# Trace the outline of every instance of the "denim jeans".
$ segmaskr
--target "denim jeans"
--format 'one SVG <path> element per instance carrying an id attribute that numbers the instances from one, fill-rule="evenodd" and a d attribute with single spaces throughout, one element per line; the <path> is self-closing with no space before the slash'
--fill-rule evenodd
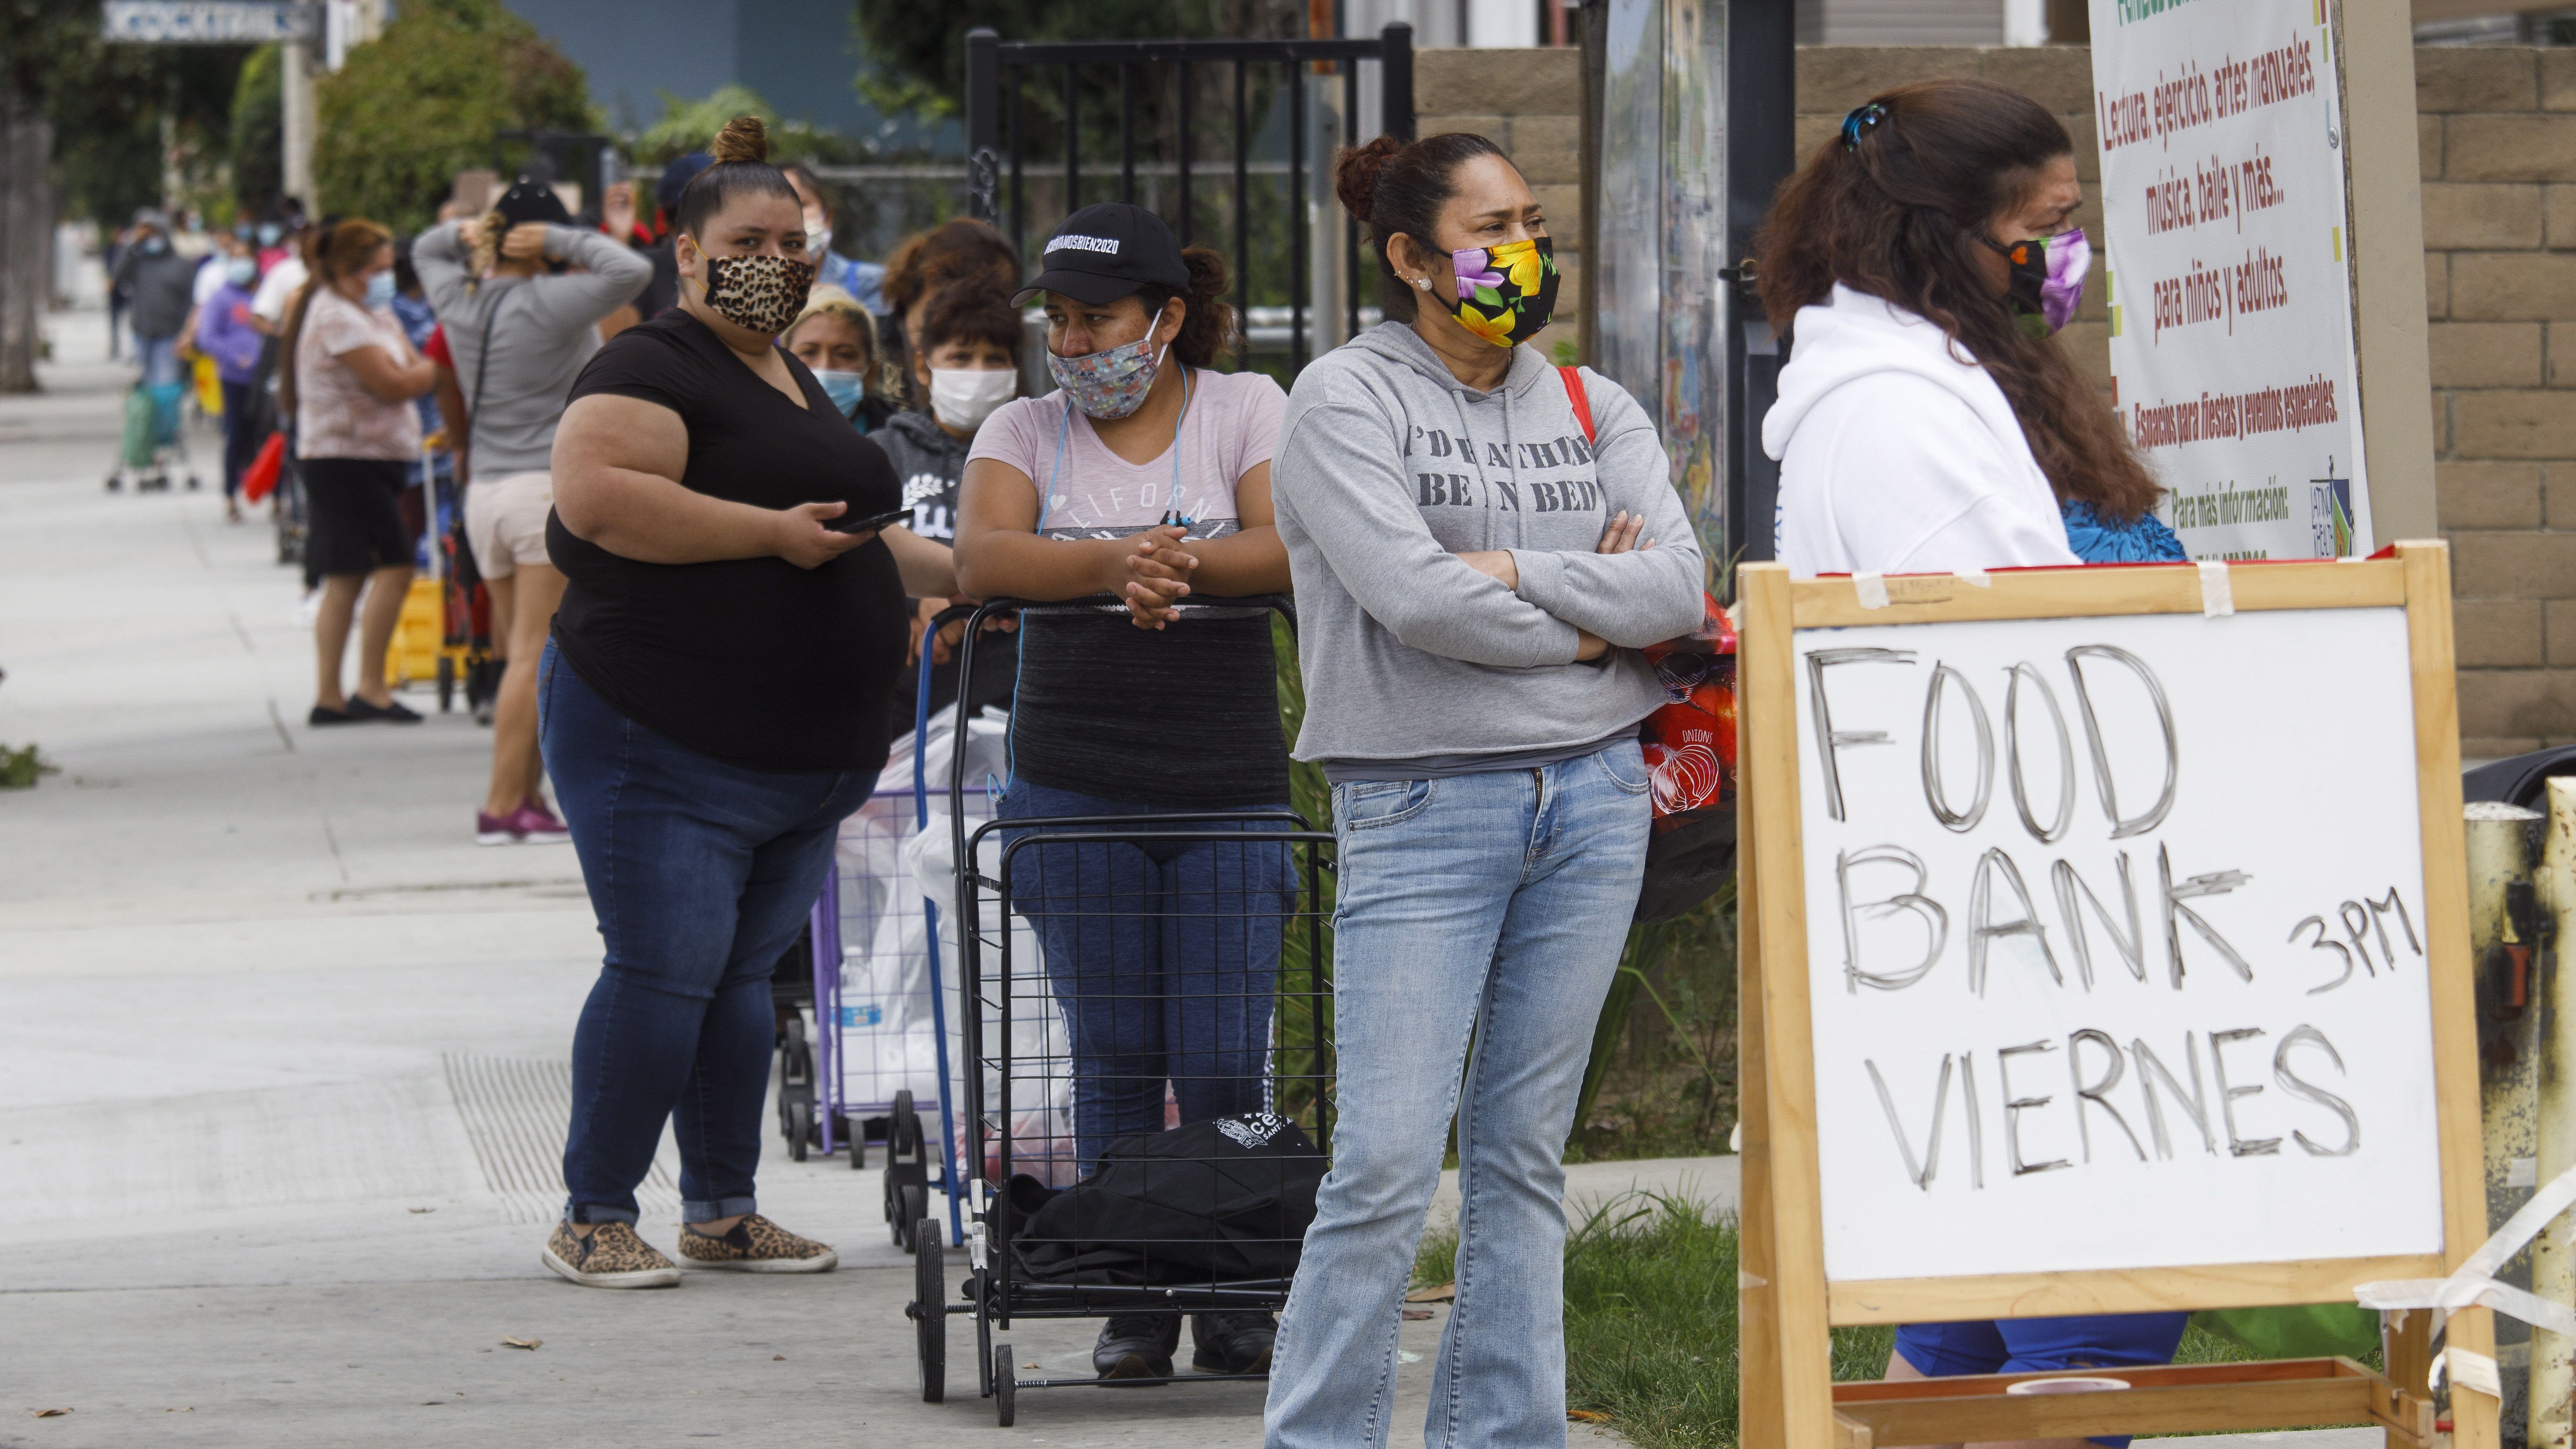
<path id="1" fill-rule="evenodd" d="M 1461 1162 L 1457 1296 L 1442 1337 L 1424 1434 L 1430 1449 L 1556 1449 L 1565 1444 L 1561 1160 L 1594 1030 L 1639 894 L 1652 809 L 1640 747 L 1631 740 L 1556 765 L 1409 781 L 1345 783 L 1333 791 L 1339 866 L 1334 1005 L 1339 1077 L 1333 1156 L 1276 1342 L 1265 1424 L 1269 1449 L 1377 1449 L 1388 1442 L 1402 1295 L 1439 1175 L 1452 1112 Z"/>
<path id="2" fill-rule="evenodd" d="M 1101 1150 L 1117 1137 L 1163 1130 L 1167 1081 L 1184 1124 L 1262 1110 L 1282 926 L 1298 891 L 1289 846 L 1169 841 L 1136 845 L 1031 845 L 1009 858 L 1012 907 L 1039 931 L 1049 984 L 1066 1026 L 1071 1057 L 1076 1155 L 1084 1177 L 1096 1170 Z M 996 812 L 1004 819 L 1099 815 L 1150 818 L 1174 810 L 1098 797 L 1018 780 L 1003 795 Z M 1209 822 L 1174 829 L 1234 830 L 1229 822 Z M 1008 841 L 1044 832 L 1011 831 Z M 1286 811 L 1285 804 L 1245 810 Z"/>
<path id="3" fill-rule="evenodd" d="M 868 798 L 874 772 L 769 773 L 728 765 L 631 722 L 590 689 L 549 642 L 539 664 L 542 753 L 576 849 L 605 946 L 604 965 L 578 1020 L 573 1047 L 572 1113 L 563 1167 L 571 1222 L 636 1221 L 635 1187 L 646 1177 L 667 1119 L 679 1146 L 684 1221 L 700 1222 L 752 1211 L 775 1022 L 770 986 L 773 965 L 798 934 L 831 866 L 838 823 Z"/>
<path id="4" fill-rule="evenodd" d="M 142 368 L 142 384 L 148 387 L 157 386 L 166 387 L 187 381 L 187 369 L 179 354 L 180 339 L 175 336 L 162 338 L 136 338 L 137 358 Z"/>

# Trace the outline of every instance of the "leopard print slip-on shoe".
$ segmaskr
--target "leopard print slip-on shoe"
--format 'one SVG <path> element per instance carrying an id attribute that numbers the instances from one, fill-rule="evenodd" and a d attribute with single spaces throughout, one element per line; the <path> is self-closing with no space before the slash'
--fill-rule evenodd
<path id="1" fill-rule="evenodd" d="M 691 1267 L 769 1273 L 821 1273 L 837 1267 L 837 1252 L 827 1245 L 792 1234 L 756 1212 L 745 1216 L 720 1237 L 703 1233 L 685 1224 L 679 1242 L 680 1257 Z"/>
<path id="2" fill-rule="evenodd" d="M 574 1233 L 569 1224 L 558 1222 L 541 1252 L 541 1263 L 552 1272 L 578 1285 L 600 1288 L 652 1288 L 678 1286 L 682 1277 L 676 1264 L 640 1238 L 632 1225 L 618 1220 L 598 1224 L 587 1238 Z"/>

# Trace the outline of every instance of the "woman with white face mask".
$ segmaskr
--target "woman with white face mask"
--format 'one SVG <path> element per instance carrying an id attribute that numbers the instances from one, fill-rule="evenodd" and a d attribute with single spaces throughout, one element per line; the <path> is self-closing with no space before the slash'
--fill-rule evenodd
<path id="1" fill-rule="evenodd" d="M 1018 357 L 1025 336 L 1020 314 L 1003 290 L 977 281 L 956 282 L 935 292 L 920 310 L 917 343 L 911 354 L 912 395 L 928 399 L 928 405 L 899 412 L 874 436 L 888 455 L 912 512 L 911 531 L 923 538 L 953 545 L 959 489 L 973 441 L 989 416 L 1018 395 Z M 895 729 L 898 734 L 911 729 L 917 703 L 917 676 L 929 621 L 963 596 L 917 599 L 907 674 L 897 684 Z M 1016 659 L 1008 646 L 979 650 L 976 681 L 967 712 L 1009 700 Z M 954 619 L 926 644 L 932 670 L 931 709 L 942 709 L 959 695 L 953 664 L 965 623 Z M 988 631 L 1012 627 L 1012 620 L 989 621 Z"/>
<path id="2" fill-rule="evenodd" d="M 1182 599 L 1276 594 L 1289 588 L 1288 559 L 1272 520 L 1270 472 L 1286 395 L 1264 374 L 1209 370 L 1234 333 L 1224 258 L 1204 248 L 1182 249 L 1159 216 L 1128 203 L 1102 203 L 1074 212 L 1047 243 L 1040 274 L 1022 296 L 1043 294 L 1053 393 L 1001 407 L 977 433 L 961 493 L 956 555 L 960 588 L 974 596 L 1066 601 L 1110 594 L 1130 612 L 1032 617 L 1023 623 L 1004 818 L 1284 811 L 1290 794 L 1266 608 L 1175 612 Z M 1013 905 L 1041 931 L 1047 973 L 1070 1036 L 1076 1154 L 1086 1175 L 1112 1139 L 1162 1129 L 1168 1081 L 1185 1124 L 1259 1111 L 1282 916 L 1296 892 L 1285 845 L 1200 843 L 1172 845 L 1035 845 L 1014 860 Z M 1181 1318 L 1141 1313 L 1110 1318 L 1095 1347 L 1094 1365 L 1106 1379 L 1170 1374 Z M 1266 1313 L 1200 1313 L 1193 1322 L 1197 1367 L 1236 1374 L 1266 1369 L 1274 1328 Z M 1155 902 L 1175 896 L 1191 904 L 1167 915 Z"/>

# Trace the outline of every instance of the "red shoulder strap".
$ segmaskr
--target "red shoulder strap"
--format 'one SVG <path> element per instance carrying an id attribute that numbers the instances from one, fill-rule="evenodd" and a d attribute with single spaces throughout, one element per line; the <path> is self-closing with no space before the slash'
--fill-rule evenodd
<path id="1" fill-rule="evenodd" d="M 1559 366 L 1558 369 L 1569 397 L 1573 413 L 1582 429 L 1587 445 L 1595 443 L 1595 426 L 1584 385 L 1576 366 Z"/>

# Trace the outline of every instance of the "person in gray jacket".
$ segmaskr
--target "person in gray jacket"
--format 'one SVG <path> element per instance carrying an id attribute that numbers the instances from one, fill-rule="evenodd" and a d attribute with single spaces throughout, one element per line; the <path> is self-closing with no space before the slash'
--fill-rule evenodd
<path id="1" fill-rule="evenodd" d="M 544 531 L 552 505 L 551 457 L 556 429 L 575 379 L 600 344 L 596 324 L 639 294 L 651 277 L 650 261 L 602 234 L 576 227 L 550 186 L 522 177 L 484 217 L 443 224 L 418 238 L 413 261 L 443 331 L 467 409 L 468 446 L 460 446 L 459 478 L 468 481 L 464 523 L 474 559 L 492 599 L 495 643 L 507 662 L 494 710 L 494 758 L 487 799 L 477 815 L 476 840 L 485 846 L 570 839 L 545 800 L 538 735 L 537 666 L 565 581 L 548 560 Z"/>
<path id="2" fill-rule="evenodd" d="M 1483 136 L 1450 133 L 1407 144 L 1382 136 L 1337 162 L 1337 189 L 1390 281 L 1386 321 L 1307 367 L 1290 395 L 1274 471 L 1277 518 L 1298 599 L 1306 712 L 1294 757 L 1321 762 L 1331 784 L 1338 864 L 1334 1002 L 1339 1074 L 1333 1156 L 1274 1349 L 1265 1427 L 1272 1449 L 1384 1445 L 1395 1373 L 1399 1302 L 1456 1113 L 1462 1199 L 1456 1306 L 1444 1333 L 1425 1437 L 1429 1444 L 1554 1444 L 1564 1437 L 1562 1154 L 1593 1032 L 1639 894 L 1652 811 L 1637 729 L 1666 696 L 1636 648 L 1688 633 L 1701 621 L 1705 565 L 1651 419 L 1617 384 L 1589 370 L 1560 374 L 1528 342 L 1547 322 L 1558 280 L 1541 208 L 1516 168 Z"/>

